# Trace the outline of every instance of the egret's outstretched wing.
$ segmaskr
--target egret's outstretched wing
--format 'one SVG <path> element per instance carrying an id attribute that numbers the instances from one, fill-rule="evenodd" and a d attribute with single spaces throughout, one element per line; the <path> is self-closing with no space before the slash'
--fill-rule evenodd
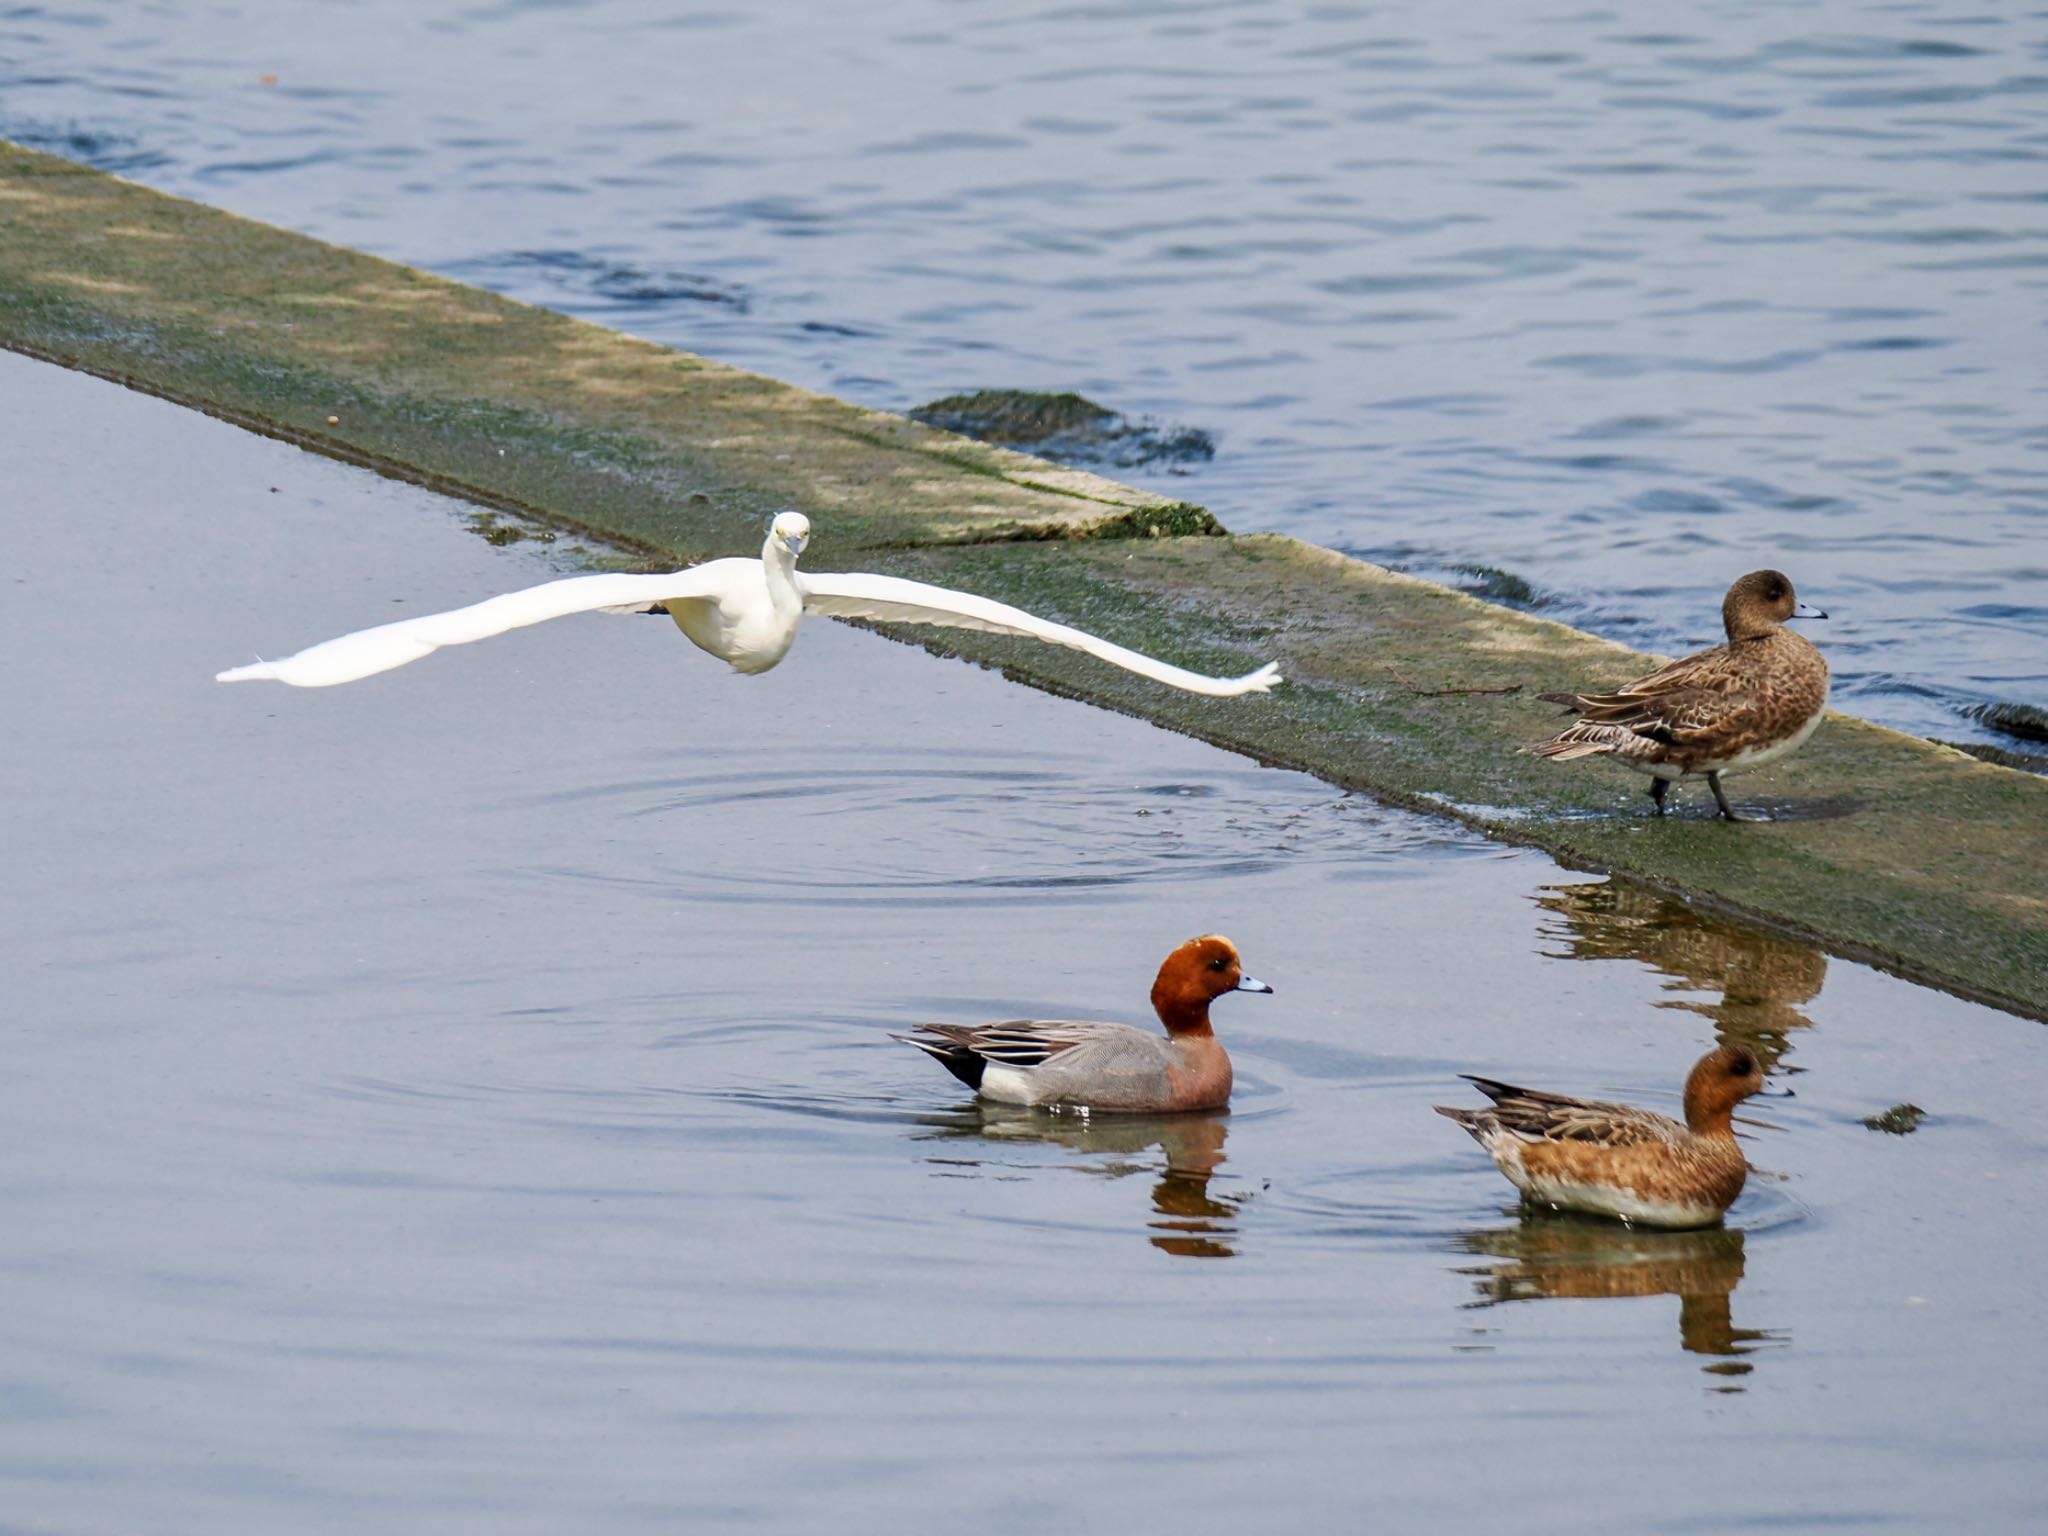
<path id="1" fill-rule="evenodd" d="M 559 617 L 604 609 L 645 607 L 649 604 L 715 596 L 725 578 L 726 561 L 715 561 L 685 570 L 658 575 L 602 574 L 569 578 L 494 597 L 459 609 L 389 623 L 322 642 L 283 659 L 233 668 L 217 674 L 217 681 L 274 680 L 301 687 L 327 686 L 352 681 L 412 662 L 441 647 L 472 642 Z"/>
<path id="2" fill-rule="evenodd" d="M 1238 678 L 1218 678 L 1189 671 L 997 601 L 920 582 L 876 574 L 803 574 L 799 578 L 807 611 L 838 617 L 897 623 L 921 623 L 1027 637 L 1082 651 L 1158 682 L 1200 694 L 1225 697 L 1266 690 L 1281 680 L 1277 662 Z"/>

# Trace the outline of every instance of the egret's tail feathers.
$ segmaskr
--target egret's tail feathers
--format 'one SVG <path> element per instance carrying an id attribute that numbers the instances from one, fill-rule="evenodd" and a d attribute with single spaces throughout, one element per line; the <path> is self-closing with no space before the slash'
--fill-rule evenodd
<path id="1" fill-rule="evenodd" d="M 1272 662 L 1244 676 L 1229 680 L 1226 696 L 1269 691 L 1277 684 L 1286 680 L 1280 670 L 1278 662 Z"/>

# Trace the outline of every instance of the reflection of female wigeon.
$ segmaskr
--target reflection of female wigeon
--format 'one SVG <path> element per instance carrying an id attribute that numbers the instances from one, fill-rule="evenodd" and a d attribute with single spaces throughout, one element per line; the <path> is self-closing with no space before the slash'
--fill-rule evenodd
<path id="1" fill-rule="evenodd" d="M 1558 1208 L 1611 1216 L 1652 1226 L 1679 1228 L 1706 1226 L 1718 1221 L 1743 1188 L 1749 1166 L 1733 1132 L 1733 1110 L 1742 1100 L 1764 1091 L 1764 1073 L 1756 1054 L 1747 1047 L 1725 1046 L 1707 1054 L 1691 1070 L 1684 1087 L 1685 1124 L 1643 1109 L 1566 1097 L 1467 1075 L 1494 1104 L 1484 1111 L 1436 1107 L 1471 1133 L 1526 1198 Z"/>
<path id="2" fill-rule="evenodd" d="M 1238 952 L 1229 939 L 1212 934 L 1182 943 L 1162 963 L 1150 997 L 1167 1034 L 1163 1037 L 1125 1024 L 1085 1021 L 1009 1021 L 978 1026 L 927 1024 L 897 1038 L 927 1052 L 986 1100 L 1030 1106 L 1065 1106 L 1115 1112 L 1158 1112 L 1209 1109 L 1226 1103 L 1232 1087 L 1229 1057 L 1214 1035 L 1208 1017 L 1211 1001 L 1231 991 L 1271 993 L 1272 988 L 1242 973 Z"/>

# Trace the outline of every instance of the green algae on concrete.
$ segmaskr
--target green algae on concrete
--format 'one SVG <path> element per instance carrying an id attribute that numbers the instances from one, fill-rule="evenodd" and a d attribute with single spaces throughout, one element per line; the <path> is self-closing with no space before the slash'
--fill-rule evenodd
<path id="1" fill-rule="evenodd" d="M 752 550 L 765 512 L 792 503 L 820 520 L 812 566 L 882 568 L 988 594 L 1206 671 L 1233 673 L 1278 656 L 1291 681 L 1274 694 L 1226 701 L 1172 692 L 1068 651 L 968 632 L 917 632 L 930 648 L 1000 666 L 1014 676 L 1521 842 L 2010 1008 L 2048 1018 L 2048 782 L 1853 719 L 1832 715 L 1800 755 L 1736 786 L 1782 819 L 1738 828 L 1708 817 L 1694 795 L 1672 818 L 1651 820 L 1641 781 L 1605 763 L 1549 764 L 1520 751 L 1558 723 L 1540 692 L 1619 684 L 1652 661 L 1577 631 L 1280 537 L 1227 538 L 1203 510 L 850 405 L 0 144 L 0 345 L 87 369 L 323 451 L 673 561 Z"/>

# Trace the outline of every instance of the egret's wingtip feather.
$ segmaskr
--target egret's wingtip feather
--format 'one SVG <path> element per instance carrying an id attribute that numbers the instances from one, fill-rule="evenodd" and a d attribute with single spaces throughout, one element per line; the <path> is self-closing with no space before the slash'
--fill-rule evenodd
<path id="1" fill-rule="evenodd" d="M 224 670 L 215 675 L 215 682 L 228 683 L 255 680 L 265 680 L 275 676 L 272 664 L 265 662 L 259 662 L 248 665 Z"/>

